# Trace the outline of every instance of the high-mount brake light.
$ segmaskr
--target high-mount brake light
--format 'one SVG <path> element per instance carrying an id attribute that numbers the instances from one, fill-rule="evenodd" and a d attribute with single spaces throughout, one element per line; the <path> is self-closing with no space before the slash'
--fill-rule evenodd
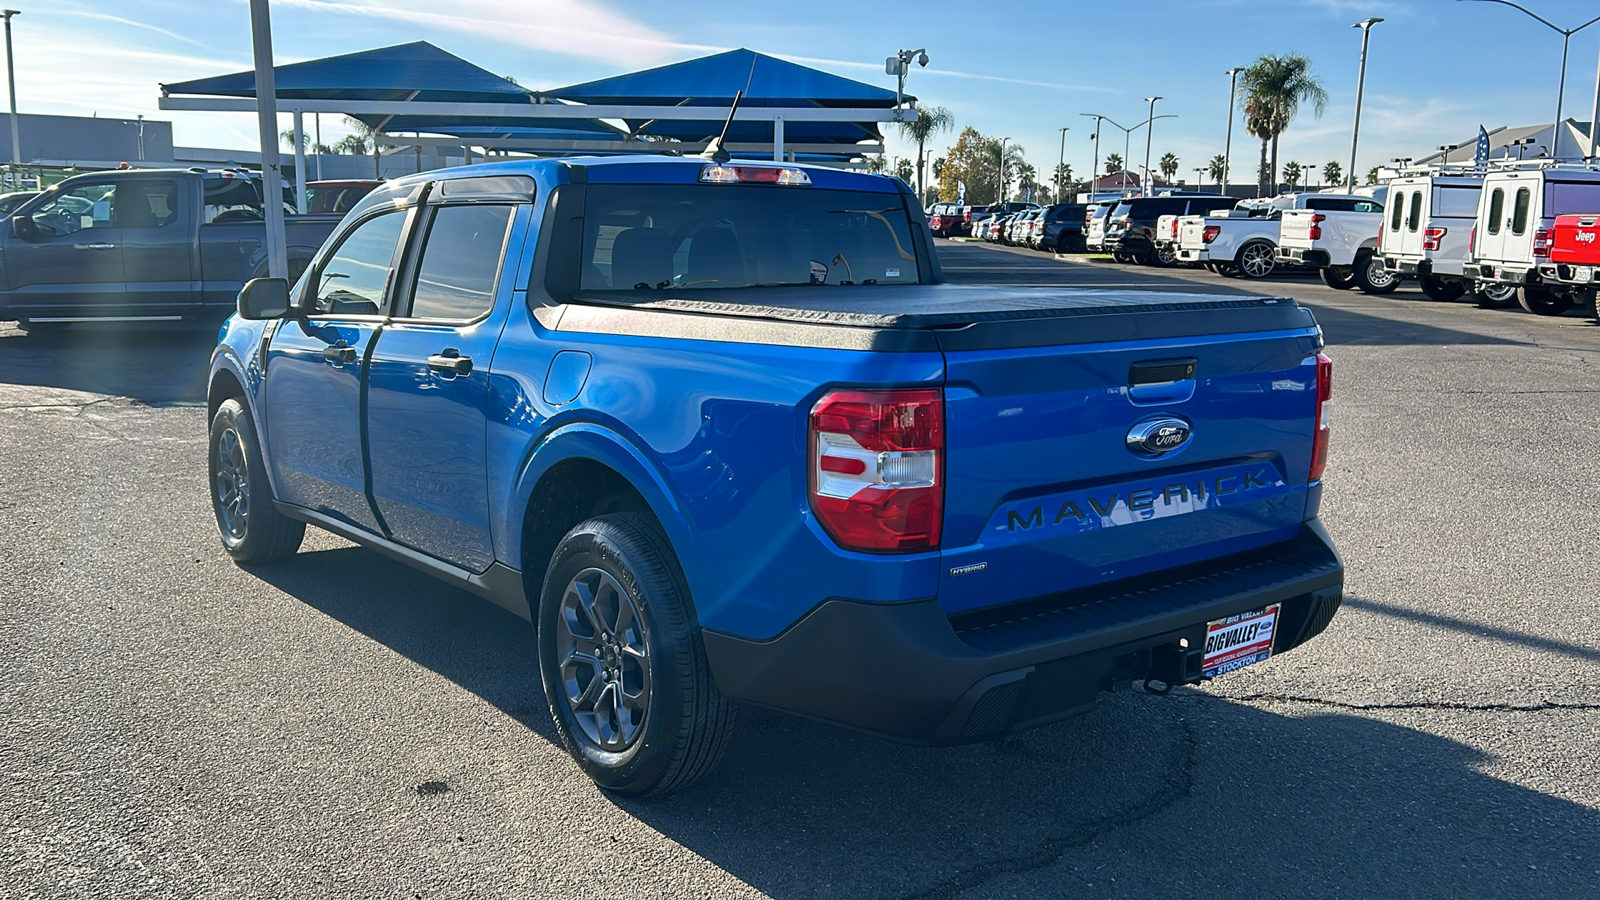
<path id="1" fill-rule="evenodd" d="M 1309 240 L 1317 240 L 1321 239 L 1322 235 L 1321 223 L 1327 219 L 1326 215 L 1318 213 L 1311 216 L 1311 223 L 1308 234 Z"/>
<path id="2" fill-rule="evenodd" d="M 1441 249 L 1443 237 L 1448 233 L 1448 228 L 1436 226 L 1425 228 L 1422 246 L 1424 251 L 1436 252 Z"/>
<path id="3" fill-rule="evenodd" d="M 883 553 L 919 552 L 939 549 L 943 511 L 944 401 L 940 389 L 877 391 L 833 391 L 819 399 L 809 416 L 810 502 L 820 524 L 840 546 L 849 550 Z"/>
<path id="4" fill-rule="evenodd" d="M 1202 237 L 1204 244 L 1211 244 L 1220 235 L 1221 227 L 1217 225 L 1204 226 Z"/>
<path id="5" fill-rule="evenodd" d="M 731 164 L 710 164 L 702 170 L 699 180 L 703 183 L 713 183 L 720 184 L 743 183 L 789 185 L 811 185 L 811 180 L 805 170 L 789 167 L 758 166 Z"/>
<path id="6" fill-rule="evenodd" d="M 1331 413 L 1332 369 L 1332 359 L 1320 351 L 1316 357 L 1316 391 L 1314 440 L 1311 461 L 1308 476 L 1308 483 L 1321 480 L 1325 471 L 1328 459 L 1330 417 Z"/>
<path id="7" fill-rule="evenodd" d="M 1552 231 L 1548 229 L 1536 229 L 1534 236 L 1532 254 L 1535 258 L 1548 258 L 1550 254 Z"/>

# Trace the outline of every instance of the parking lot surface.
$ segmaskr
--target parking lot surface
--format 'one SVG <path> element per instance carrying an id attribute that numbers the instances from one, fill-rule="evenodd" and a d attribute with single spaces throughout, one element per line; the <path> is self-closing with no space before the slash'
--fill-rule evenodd
<path id="1" fill-rule="evenodd" d="M 214 331 L 106 324 L 33 338 L 0 324 L 0 772 L 0 896 L 11 897 L 1198 897 L 1592 897 L 1600 880 L 1600 503 L 1600 327 L 1576 312 L 1556 319 L 1424 300 L 1412 285 L 1384 298 L 1331 290 L 1300 274 L 1250 284 L 1200 272 L 1064 262 L 1030 251 L 939 241 L 951 281 L 1265 293 L 1293 297 L 1316 310 L 1335 362 L 1333 444 L 1322 516 L 1348 564 L 1346 606 L 1325 634 L 1299 651 L 1165 698 L 1135 690 L 1108 697 L 1090 714 L 995 743 L 949 749 L 908 748 L 748 709 L 728 759 L 701 785 L 658 802 L 619 801 L 598 791 L 559 748 L 537 683 L 530 626 L 483 601 L 314 529 L 292 562 L 248 571 L 221 551 L 206 494 L 204 377 Z"/>

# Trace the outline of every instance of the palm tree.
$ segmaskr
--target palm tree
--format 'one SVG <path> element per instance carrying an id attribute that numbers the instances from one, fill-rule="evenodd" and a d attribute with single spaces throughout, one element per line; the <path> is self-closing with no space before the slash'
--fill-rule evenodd
<path id="1" fill-rule="evenodd" d="M 877 174 L 884 172 L 888 167 L 888 162 L 885 154 L 867 154 L 866 159 L 866 170 L 868 173 Z"/>
<path id="2" fill-rule="evenodd" d="M 1241 75 L 1240 85 L 1245 95 L 1246 122 L 1250 133 L 1262 139 L 1264 159 L 1267 141 L 1271 143 L 1271 161 L 1266 168 L 1267 182 L 1274 182 L 1277 169 L 1279 138 L 1296 116 L 1302 103 L 1310 103 L 1319 119 L 1326 107 L 1329 95 L 1318 78 L 1311 73 L 1311 61 L 1303 55 L 1292 53 L 1281 56 L 1263 55 Z"/>
<path id="3" fill-rule="evenodd" d="M 1055 181 L 1057 188 L 1058 199 L 1063 200 L 1073 185 L 1071 164 L 1067 163 L 1057 165 L 1055 172 Z"/>
<path id="4" fill-rule="evenodd" d="M 359 139 L 362 145 L 371 147 L 373 151 L 375 167 L 375 178 L 381 178 L 381 148 L 379 140 L 382 130 L 355 117 L 345 116 L 345 124 L 353 131 L 350 137 Z M 354 151 L 359 155 L 359 151 Z"/>
<path id="5" fill-rule="evenodd" d="M 1019 191 L 1026 196 L 1030 196 L 1031 189 L 1037 186 L 1037 171 L 1033 165 L 1021 160 L 1016 166 L 1015 170 Z"/>
<path id="6" fill-rule="evenodd" d="M 1220 194 L 1226 187 L 1221 184 L 1227 165 L 1226 157 L 1222 154 L 1217 154 L 1212 158 L 1208 164 L 1207 169 L 1212 179 L 1218 182 Z"/>
<path id="7" fill-rule="evenodd" d="M 1267 195 L 1270 180 L 1268 159 L 1269 143 L 1271 139 L 1270 126 L 1270 111 L 1259 104 L 1247 101 L 1244 106 L 1244 114 L 1248 133 L 1262 140 L 1258 171 L 1258 197 Z"/>
<path id="8" fill-rule="evenodd" d="M 1288 161 L 1283 168 L 1283 179 L 1291 190 L 1297 186 L 1303 173 L 1301 165 L 1297 162 L 1293 161 Z"/>
<path id="9" fill-rule="evenodd" d="M 1341 163 L 1336 160 L 1325 163 L 1322 169 L 1325 182 L 1330 185 L 1338 185 L 1342 183 L 1344 174 Z"/>
<path id="10" fill-rule="evenodd" d="M 1174 153 L 1168 152 L 1162 156 L 1158 164 L 1158 168 L 1164 178 L 1170 183 L 1175 174 L 1179 168 L 1179 160 Z"/>
<path id="11" fill-rule="evenodd" d="M 1025 163 L 1023 155 L 1024 151 L 1020 145 L 1013 143 L 1004 143 L 1000 140 L 989 139 L 983 148 L 987 166 L 992 170 L 998 186 L 996 200 L 1000 200 L 1005 195 L 1004 187 L 1010 183 L 1011 179 Z M 1004 145 L 1004 160 L 1000 157 Z"/>
<path id="12" fill-rule="evenodd" d="M 925 161 L 924 144 L 937 133 L 950 130 L 954 124 L 953 114 L 941 105 L 918 110 L 918 115 L 916 121 L 899 123 L 902 136 L 915 141 L 918 147 L 916 166 L 916 178 L 919 198 L 925 190 L 923 174 Z"/>
<path id="13" fill-rule="evenodd" d="M 1115 174 L 1123 171 L 1123 160 L 1121 156 L 1113 152 L 1108 155 L 1105 162 L 1106 174 Z"/>

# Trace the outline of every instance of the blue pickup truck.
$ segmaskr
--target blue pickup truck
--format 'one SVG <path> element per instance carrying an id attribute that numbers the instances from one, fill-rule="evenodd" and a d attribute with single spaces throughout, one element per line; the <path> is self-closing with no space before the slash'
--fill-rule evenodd
<path id="1" fill-rule="evenodd" d="M 928 227 L 910 191 L 893 178 L 786 164 L 629 157 L 497 163 L 422 174 L 385 184 L 358 204 L 298 281 L 253 280 L 221 334 L 209 377 L 211 496 L 224 547 L 242 565 L 287 559 L 311 523 L 487 598 L 535 622 L 541 685 L 566 748 L 600 786 L 626 794 L 664 793 L 702 776 L 726 748 L 737 703 L 760 704 L 908 743 L 948 744 L 990 739 L 1083 711 L 1103 692 L 1141 682 L 1159 693 L 1289 651 L 1326 628 L 1342 600 L 1343 567 L 1317 517 L 1327 450 L 1331 365 L 1312 314 L 1291 300 L 1147 292 L 1001 288 L 944 284 Z"/>
<path id="2" fill-rule="evenodd" d="M 225 317 L 233 307 L 239 290 L 247 281 L 266 272 L 265 228 L 260 174 L 236 170 L 195 169 L 118 170 L 80 175 L 65 180 L 13 210 L 0 230 L 0 320 L 15 319 L 26 332 L 56 330 L 77 321 Z M 296 216 L 286 216 L 290 271 L 297 276 L 338 223 L 338 215 Z"/>

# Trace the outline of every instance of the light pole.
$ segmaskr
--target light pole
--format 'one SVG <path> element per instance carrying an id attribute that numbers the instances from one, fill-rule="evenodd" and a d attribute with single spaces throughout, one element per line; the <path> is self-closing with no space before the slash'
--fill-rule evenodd
<path id="1" fill-rule="evenodd" d="M 886 73 L 897 76 L 897 84 L 895 114 L 895 122 L 903 122 L 903 99 L 905 80 L 911 62 L 915 59 L 921 67 L 926 67 L 930 61 L 925 49 L 920 48 L 916 50 L 899 50 L 897 55 L 886 60 Z"/>
<path id="2" fill-rule="evenodd" d="M 1364 85 L 1364 80 L 1371 26 L 1384 21 L 1384 18 L 1372 17 L 1351 26 L 1363 31 L 1358 76 L 1358 80 L 1347 186 L 1347 190 L 1353 191 L 1356 168 L 1356 158 Z"/>
<path id="3" fill-rule="evenodd" d="M 1224 160 L 1219 187 L 1219 194 L 1226 194 L 1226 186 L 1229 174 L 1229 166 L 1231 159 L 1231 136 L 1234 112 L 1237 75 L 1245 71 L 1243 67 L 1234 67 L 1225 72 L 1230 78 L 1230 95 L 1225 143 Z"/>
<path id="4" fill-rule="evenodd" d="M 1147 129 L 1147 143 L 1144 164 L 1144 196 L 1151 196 L 1151 191 L 1150 160 L 1151 148 L 1153 135 L 1154 107 L 1156 102 L 1164 98 L 1157 96 L 1144 98 L 1150 105 L 1146 123 Z"/>
<path id="5" fill-rule="evenodd" d="M 1194 170 L 1196 173 L 1197 178 L 1196 183 L 1196 193 L 1203 187 L 1203 177 L 1206 171 L 1205 167 L 1195 167 Z"/>
<path id="6" fill-rule="evenodd" d="M 1100 158 L 1099 151 L 1101 124 L 1104 117 L 1098 114 L 1086 113 L 1080 113 L 1081 116 L 1090 117 L 1096 120 L 1095 130 L 1091 137 L 1094 141 L 1094 159 L 1088 183 L 1088 192 L 1092 198 L 1096 191 L 1096 182 L 1099 176 L 1098 169 Z"/>
<path id="7" fill-rule="evenodd" d="M 14 75 L 14 59 L 11 20 L 13 16 L 20 14 L 19 10 L 5 9 L 0 11 L 0 15 L 4 20 L 9 98 L 10 102 L 10 126 L 12 149 L 13 190 L 21 187 L 17 179 L 16 172 L 21 163 L 19 128 Z"/>
<path id="8" fill-rule="evenodd" d="M 999 164 L 999 186 L 1000 202 L 1003 206 L 1006 201 L 1006 191 L 1007 187 L 1006 170 L 1006 162 L 1005 145 L 1009 141 L 1009 137 L 1002 137 Z"/>
<path id="9" fill-rule="evenodd" d="M 1559 155 L 1559 138 L 1558 131 L 1562 119 L 1564 96 L 1564 87 L 1570 41 L 1571 36 L 1600 21 L 1600 15 L 1572 29 L 1563 29 L 1528 9 L 1508 0 L 1458 0 L 1458 2 L 1493 2 L 1516 9 L 1562 35 L 1564 40 L 1555 121 L 1552 128 L 1551 151 L 1553 155 Z M 1595 136 L 1596 124 L 1591 122 L 1590 150 L 1591 156 L 1595 145 Z M 1597 72 L 1597 91 L 1596 108 L 1600 110 L 1600 72 Z"/>
<path id="10" fill-rule="evenodd" d="M 1057 196 L 1057 202 L 1064 202 L 1062 196 L 1065 189 L 1065 185 L 1062 178 L 1062 169 L 1064 166 L 1064 151 L 1066 132 L 1071 129 L 1067 127 L 1058 128 L 1061 133 L 1061 146 L 1060 155 L 1056 172 Z"/>

